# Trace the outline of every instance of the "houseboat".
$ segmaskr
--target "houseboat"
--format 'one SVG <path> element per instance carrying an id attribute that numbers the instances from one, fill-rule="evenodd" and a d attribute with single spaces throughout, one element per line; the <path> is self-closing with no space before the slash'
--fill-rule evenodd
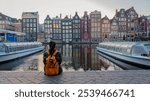
<path id="1" fill-rule="evenodd" d="M 99 43 L 99 44 L 96 49 L 97 49 L 97 53 L 101 56 L 107 59 L 116 64 L 124 69 L 150 69 L 150 42 L 101 42 L 103 43 Z"/>
<path id="2" fill-rule="evenodd" d="M 43 48 L 42 43 L 38 42 L 10 42 L 12 43 L 8 42 L 4 42 L 0 43 L 0 62 L 4 62 L 18 58 L 32 54 L 36 52 L 38 52 L 44 49 L 44 46 Z"/>

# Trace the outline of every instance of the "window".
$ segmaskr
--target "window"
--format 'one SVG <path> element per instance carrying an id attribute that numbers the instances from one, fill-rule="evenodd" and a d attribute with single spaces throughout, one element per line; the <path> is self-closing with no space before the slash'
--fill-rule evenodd
<path id="1" fill-rule="evenodd" d="M 23 22 L 26 22 L 26 19 L 23 19 Z"/>
<path id="2" fill-rule="evenodd" d="M 61 33 L 61 29 L 59 29 L 59 33 Z"/>
<path id="3" fill-rule="evenodd" d="M 36 23 L 33 23 L 33 27 L 36 27 Z"/>
<path id="4" fill-rule="evenodd" d="M 69 26 L 69 29 L 72 29 L 72 26 Z"/>
<path id="5" fill-rule="evenodd" d="M 29 27 L 29 23 L 27 23 L 27 27 Z"/>
<path id="6" fill-rule="evenodd" d="M 63 34 L 63 38 L 65 38 L 65 34 Z"/>
<path id="7" fill-rule="evenodd" d="M 108 23 L 108 20 L 104 20 L 104 23 Z"/>
<path id="8" fill-rule="evenodd" d="M 98 31 L 100 31 L 100 28 L 98 28 Z"/>
<path id="9" fill-rule="evenodd" d="M 69 26 L 66 26 L 66 29 L 69 29 Z"/>
<path id="10" fill-rule="evenodd" d="M 59 39 L 61 39 L 61 35 L 59 35 Z"/>
<path id="11" fill-rule="evenodd" d="M 94 19 L 91 19 L 91 22 L 94 22 Z"/>
<path id="12" fill-rule="evenodd" d="M 69 33 L 72 33 L 72 30 L 69 30 Z"/>
<path id="13" fill-rule="evenodd" d="M 63 25 L 65 25 L 64 21 L 62 24 Z"/>
<path id="14" fill-rule="evenodd" d="M 30 19 L 30 22 L 33 22 L 33 19 Z"/>
<path id="15" fill-rule="evenodd" d="M 49 21 L 49 23 L 52 23 L 52 21 Z"/>
<path id="16" fill-rule="evenodd" d="M 66 30 L 66 34 L 67 33 L 70 31 Z"/>
<path id="17" fill-rule="evenodd" d="M 29 22 L 29 19 L 26 19 L 27 22 Z"/>
<path id="18" fill-rule="evenodd" d="M 65 30 L 63 30 L 63 33 L 65 33 Z"/>
<path id="19" fill-rule="evenodd" d="M 2 28 L 5 29 L 5 25 L 2 25 Z"/>
<path id="20" fill-rule="evenodd" d="M 72 38 L 72 34 L 69 34 L 69 38 Z"/>
<path id="21" fill-rule="evenodd" d="M 33 22 L 36 22 L 36 19 L 33 19 Z"/>
<path id="22" fill-rule="evenodd" d="M 33 30 L 33 28 L 30 28 L 30 32 L 34 31 Z"/>
<path id="23" fill-rule="evenodd" d="M 36 32 L 36 28 L 33 28 L 33 32 Z"/>
<path id="24" fill-rule="evenodd" d="M 96 16 L 92 14 L 91 16 L 92 18 Z"/>

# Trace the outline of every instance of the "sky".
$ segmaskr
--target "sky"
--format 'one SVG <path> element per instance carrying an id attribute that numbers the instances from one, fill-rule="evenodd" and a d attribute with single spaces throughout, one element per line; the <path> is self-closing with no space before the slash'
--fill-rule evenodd
<path id="1" fill-rule="evenodd" d="M 51 19 L 52 18 L 60 15 L 61 12 L 63 18 L 64 17 L 67 15 L 70 16 L 70 15 L 74 16 L 76 11 L 77 11 L 80 17 L 82 17 L 84 13 L 84 11 L 88 11 L 88 13 L 89 13 L 95 10 L 101 11 L 102 16 L 103 18 L 106 14 L 110 19 L 115 15 L 116 9 L 122 9 L 120 8 L 128 9 L 133 6 L 139 15 L 150 15 L 150 8 L 149 3 L 150 5 L 150 0 L 0 0 L 0 12 L 11 17 L 16 18 L 21 18 L 22 12 L 34 12 L 38 11 L 40 19 L 40 23 L 43 23 L 47 15 L 50 15 Z"/>

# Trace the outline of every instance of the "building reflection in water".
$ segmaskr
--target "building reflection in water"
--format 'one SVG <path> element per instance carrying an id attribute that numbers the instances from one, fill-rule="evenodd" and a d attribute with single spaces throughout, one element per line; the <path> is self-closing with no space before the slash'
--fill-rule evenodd
<path id="1" fill-rule="evenodd" d="M 91 66 L 92 68 L 90 69 L 95 70 L 100 70 L 101 68 L 100 64 L 100 60 L 98 60 L 98 57 L 96 53 L 96 45 L 91 45 L 91 55 L 92 53 L 91 58 Z"/>
<path id="2" fill-rule="evenodd" d="M 72 69 L 77 71 L 78 70 L 86 71 L 89 70 L 109 70 L 107 69 L 111 68 L 111 70 L 115 69 L 114 67 L 117 67 L 112 64 L 112 63 L 107 60 L 103 58 L 100 59 L 97 54 L 96 51 L 96 46 L 98 45 L 94 44 L 62 44 L 64 45 L 60 44 L 57 44 L 57 50 L 59 50 L 62 54 L 63 60 L 62 64 L 63 70 L 64 68 L 68 70 Z M 112 68 L 112 66 L 114 66 L 113 69 Z"/>
<path id="3" fill-rule="evenodd" d="M 92 44 L 63 44 L 57 44 L 56 46 L 57 50 L 61 52 L 63 59 L 63 61 L 61 65 L 62 66 L 64 71 L 79 71 L 96 70 L 120 70 L 120 68 L 112 63 L 106 59 L 103 59 L 105 58 L 99 56 L 96 52 L 96 46 L 98 45 Z M 43 52 L 47 51 L 49 49 L 48 45 L 45 45 L 46 49 L 41 52 L 25 57 L 17 59 L 13 61 L 8 62 L 1 64 L 0 65 L 0 70 L 5 70 L 22 71 L 30 71 L 35 70 L 44 71 L 43 56 Z"/>
<path id="4" fill-rule="evenodd" d="M 73 44 L 72 47 L 73 48 L 72 55 L 72 65 L 76 71 L 77 70 L 81 67 L 82 64 L 81 63 L 81 54 L 82 56 L 81 49 L 81 45 L 75 44 Z"/>
<path id="5" fill-rule="evenodd" d="M 83 44 L 81 50 L 81 61 L 82 65 L 81 65 L 84 70 L 89 70 L 91 67 L 91 45 L 85 44 Z"/>

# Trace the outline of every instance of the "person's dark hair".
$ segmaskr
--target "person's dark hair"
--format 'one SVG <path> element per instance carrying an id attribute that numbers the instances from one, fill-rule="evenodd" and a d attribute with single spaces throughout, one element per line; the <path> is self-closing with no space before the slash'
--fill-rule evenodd
<path id="1" fill-rule="evenodd" d="M 55 48 L 56 44 L 54 41 L 50 41 L 49 45 L 50 49 L 50 53 L 51 51 L 52 53 Z"/>

